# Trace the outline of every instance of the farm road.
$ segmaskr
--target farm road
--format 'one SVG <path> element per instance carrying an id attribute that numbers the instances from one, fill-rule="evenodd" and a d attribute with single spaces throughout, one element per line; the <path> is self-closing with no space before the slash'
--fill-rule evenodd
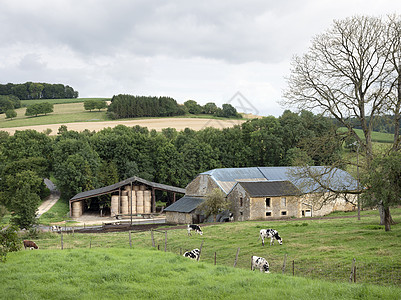
<path id="1" fill-rule="evenodd" d="M 60 192 L 58 191 L 56 186 L 48 179 L 44 179 L 44 181 L 46 185 L 49 189 L 51 193 L 42 203 L 39 207 L 38 210 L 37 218 L 39 218 L 42 214 L 46 212 L 59 200 L 60 196 Z"/>

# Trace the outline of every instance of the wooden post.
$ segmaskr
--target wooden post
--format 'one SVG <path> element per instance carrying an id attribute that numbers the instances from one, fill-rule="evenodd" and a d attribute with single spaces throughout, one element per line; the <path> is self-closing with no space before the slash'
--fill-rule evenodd
<path id="1" fill-rule="evenodd" d="M 286 262 L 287 254 L 285 254 L 284 259 L 282 271 L 282 274 L 286 273 L 285 272 Z"/>
<path id="2" fill-rule="evenodd" d="M 131 235 L 131 231 L 129 231 L 129 242 L 130 248 L 132 248 L 132 244 Z"/>
<path id="3" fill-rule="evenodd" d="M 349 280 L 349 282 L 353 282 L 354 278 L 354 274 L 355 268 L 356 259 L 354 258 L 352 263 L 351 272 Z"/>
<path id="4" fill-rule="evenodd" d="M 356 283 L 356 264 L 354 267 L 354 283 Z"/>
<path id="5" fill-rule="evenodd" d="M 74 238 L 74 227 L 72 227 L 72 235 Z"/>
<path id="6" fill-rule="evenodd" d="M 61 231 L 61 250 L 63 250 L 63 234 Z"/>
<path id="7" fill-rule="evenodd" d="M 154 235 L 153 230 L 154 229 L 151 229 L 151 233 L 152 247 L 155 247 Z"/>
<path id="8" fill-rule="evenodd" d="M 199 261 L 202 251 L 202 249 L 204 241 L 202 239 L 202 244 L 201 242 L 199 257 L 198 255 L 197 261 Z"/>
<path id="9" fill-rule="evenodd" d="M 167 231 L 165 231 L 165 252 L 167 252 Z"/>
<path id="10" fill-rule="evenodd" d="M 237 262 L 240 249 L 240 247 L 238 247 L 235 260 L 234 263 L 234 267 L 236 267 Z"/>
<path id="11" fill-rule="evenodd" d="M 214 265 L 216 265 L 217 259 L 217 255 L 215 251 L 214 256 Z"/>
<path id="12" fill-rule="evenodd" d="M 292 264 L 292 271 L 294 277 L 295 274 L 295 262 L 293 259 Z"/>
<path id="13" fill-rule="evenodd" d="M 182 254 L 182 248 L 180 246 L 180 257 Z"/>
<path id="14" fill-rule="evenodd" d="M 160 247 L 159 243 L 157 247 L 158 249 L 159 251 L 160 249 L 159 245 Z"/>

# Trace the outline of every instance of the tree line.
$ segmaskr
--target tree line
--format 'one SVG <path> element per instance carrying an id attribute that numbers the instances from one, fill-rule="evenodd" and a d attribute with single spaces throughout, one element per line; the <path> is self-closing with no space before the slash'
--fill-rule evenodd
<path id="1" fill-rule="evenodd" d="M 0 203 L 13 213 L 12 221 L 22 227 L 26 227 L 34 221 L 34 212 L 40 198 L 47 192 L 42 180 L 52 174 L 64 197 L 69 198 L 80 192 L 109 185 L 133 176 L 137 176 L 152 181 L 180 187 L 184 187 L 200 173 L 215 168 L 263 166 L 278 166 L 295 165 L 300 157 L 308 157 L 311 163 L 318 165 L 327 164 L 340 150 L 339 143 L 334 143 L 328 152 L 308 153 L 307 144 L 302 140 L 318 138 L 336 132 L 332 122 L 320 116 L 304 111 L 298 114 L 286 111 L 278 118 L 272 116 L 250 120 L 240 125 L 224 129 L 206 128 L 197 132 L 188 128 L 179 132 L 169 127 L 159 132 L 138 126 L 128 127 L 121 125 L 96 132 L 86 130 L 82 132 L 71 131 L 65 126 L 60 127 L 57 136 L 53 137 L 31 130 L 17 131 L 12 137 L 0 130 Z"/>
<path id="2" fill-rule="evenodd" d="M 0 84 L 0 95 L 7 96 L 13 95 L 14 96 L 21 100 L 40 99 L 57 99 L 78 98 L 78 91 L 76 91 L 71 87 L 67 85 L 61 84 L 38 83 L 32 82 L 25 82 L 27 83 L 18 84 L 10 83 L 4 84 Z"/>
<path id="3" fill-rule="evenodd" d="M 182 104 L 178 104 L 176 100 L 170 97 L 135 96 L 120 94 L 112 96 L 111 103 L 108 108 L 108 114 L 111 119 L 145 117 L 168 117 L 188 114 L 210 114 L 219 117 L 232 118 L 230 117 L 241 118 L 241 116 L 231 104 L 223 104 L 221 109 L 215 103 L 210 102 L 202 106 L 193 100 L 188 100 Z"/>

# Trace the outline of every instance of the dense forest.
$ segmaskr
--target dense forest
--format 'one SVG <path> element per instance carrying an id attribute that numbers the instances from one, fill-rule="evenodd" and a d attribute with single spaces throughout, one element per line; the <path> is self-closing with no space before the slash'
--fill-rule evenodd
<path id="1" fill-rule="evenodd" d="M 17 84 L 10 83 L 4 84 L 0 84 L 0 95 L 7 96 L 12 95 L 16 97 L 21 100 L 40 99 L 55 99 L 78 98 L 78 91 L 76 91 L 71 87 L 67 85 L 61 84 L 38 83 L 30 82 L 25 82 L 27 83 Z"/>
<path id="2" fill-rule="evenodd" d="M 188 100 L 182 105 L 178 104 L 176 100 L 170 97 L 135 96 L 120 94 L 112 97 L 108 110 L 108 116 L 112 119 L 143 117 L 168 117 L 188 114 L 210 114 L 219 117 L 232 118 L 230 117 L 241 118 L 241 116 L 231 104 L 223 104 L 221 109 L 215 103 L 210 102 L 202 106 L 193 100 Z"/>
<path id="3" fill-rule="evenodd" d="M 58 186 L 66 197 L 70 197 L 79 192 L 108 185 L 135 175 L 148 180 L 181 187 L 185 187 L 198 173 L 214 168 L 260 166 L 276 166 L 293 165 L 299 155 L 308 155 L 302 140 L 306 138 L 312 139 L 331 134 L 335 129 L 329 120 L 305 111 L 299 114 L 286 111 L 278 119 L 272 116 L 248 121 L 239 126 L 223 129 L 208 128 L 198 131 L 188 129 L 178 132 L 170 127 L 160 132 L 141 127 L 128 127 L 121 125 L 96 132 L 85 131 L 80 133 L 68 130 L 66 126 L 61 126 L 55 138 L 32 130 L 17 131 L 12 137 L 0 130 L 0 186 L 1 190 L 0 197 L 2 202 L 9 202 L 15 195 L 15 190 L 23 186 L 37 193 L 41 192 L 43 187 L 29 186 L 30 182 L 41 182 L 33 179 L 48 177 L 51 173 L 56 178 Z M 335 144 L 329 152 L 310 155 L 310 163 L 318 165 L 328 163 L 339 149 Z"/>

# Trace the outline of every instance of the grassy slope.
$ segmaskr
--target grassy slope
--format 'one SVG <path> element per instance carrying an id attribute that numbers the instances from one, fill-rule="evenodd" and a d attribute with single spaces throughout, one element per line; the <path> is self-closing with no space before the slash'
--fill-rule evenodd
<path id="1" fill-rule="evenodd" d="M 155 250 L 131 249 L 99 249 L 79 249 L 59 251 L 52 250 L 22 251 L 10 254 L 6 263 L 0 265 L 0 273 L 2 277 L 0 284 L 0 299 L 226 299 L 380 299 L 400 299 L 401 289 L 393 287 L 383 287 L 367 285 L 331 283 L 318 280 L 313 280 L 276 274 L 267 274 L 192 261 L 176 254 L 159 252 Z"/>
<path id="2" fill-rule="evenodd" d="M 86 111 L 83 104 L 84 100 L 88 100 L 89 98 L 80 98 L 76 99 L 65 99 L 43 100 L 22 100 L 23 105 L 27 105 L 42 102 L 50 102 L 54 104 L 54 112 L 47 115 L 41 115 L 37 117 L 29 117 L 25 116 L 26 107 L 16 109 L 17 117 L 12 120 L 5 118 L 5 114 L 0 114 L 0 128 L 4 128 L 26 126 L 44 125 L 61 123 L 84 122 L 109 121 L 111 120 L 106 117 L 106 110 L 96 111 Z M 209 115 L 194 115 L 188 114 L 184 116 L 176 116 L 176 118 L 196 118 L 215 119 L 228 120 L 230 119 L 216 117 Z M 96 100 L 111 100 L 106 98 L 90 98 Z M 128 119 L 119 119 L 122 120 L 130 120 Z"/>
<path id="3" fill-rule="evenodd" d="M 328 278 L 334 280 L 346 281 L 349 276 L 353 258 L 357 259 L 358 275 L 358 282 L 366 282 L 388 284 L 387 280 L 389 276 L 388 272 L 393 272 L 397 282 L 401 285 L 401 245 L 399 241 L 401 237 L 401 225 L 394 225 L 391 232 L 384 232 L 384 227 L 378 225 L 379 220 L 378 211 L 363 211 L 360 222 L 356 218 L 299 220 L 287 221 L 267 221 L 239 222 L 205 226 L 203 236 L 196 235 L 188 237 L 185 229 L 168 230 L 168 251 L 178 254 L 182 251 L 200 247 L 203 240 L 202 261 L 214 264 L 214 256 L 216 251 L 218 265 L 232 266 L 238 246 L 240 250 L 237 266 L 244 269 L 248 269 L 251 254 L 268 258 L 273 273 L 281 273 L 284 256 L 287 255 L 287 273 L 292 273 L 292 261 L 295 261 L 295 274 L 302 274 L 316 278 Z M 121 233 L 63 235 L 64 248 L 86 248 L 90 245 L 94 248 L 107 248 L 112 247 L 129 248 L 129 237 L 127 232 Z M 284 242 L 282 246 L 276 245 L 262 247 L 257 235 L 261 228 L 276 228 L 283 238 Z M 60 249 L 60 235 L 48 234 L 36 240 L 42 249 Z M 132 236 L 133 243 L 135 248 L 151 248 L 150 232 L 135 232 Z M 164 233 L 155 232 L 155 242 L 164 250 Z M 395 222 L 401 223 L 401 208 L 391 210 Z M 344 214 L 348 216 L 357 214 L 353 212 Z"/>
<path id="4" fill-rule="evenodd" d="M 373 142 L 388 143 L 392 143 L 394 138 L 394 135 L 389 133 L 375 132 L 376 131 L 372 132 L 372 140 Z M 354 129 L 356 133 L 357 133 L 359 137 L 363 138 L 363 131 L 360 129 Z M 348 130 L 344 127 L 340 127 L 342 128 L 339 128 L 339 131 L 343 132 Z"/>

